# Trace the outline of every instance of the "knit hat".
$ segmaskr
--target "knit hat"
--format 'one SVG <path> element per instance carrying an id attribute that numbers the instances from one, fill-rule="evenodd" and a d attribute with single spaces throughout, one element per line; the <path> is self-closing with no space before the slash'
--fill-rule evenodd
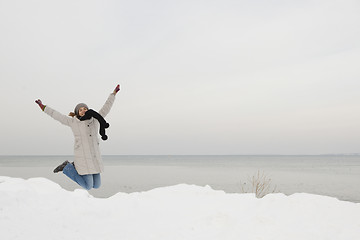
<path id="1" fill-rule="evenodd" d="M 79 109 L 82 107 L 87 107 L 85 108 L 89 109 L 87 105 L 84 103 L 81 103 L 77 104 L 74 110 L 74 114 L 75 112 L 76 116 L 79 116 Z"/>

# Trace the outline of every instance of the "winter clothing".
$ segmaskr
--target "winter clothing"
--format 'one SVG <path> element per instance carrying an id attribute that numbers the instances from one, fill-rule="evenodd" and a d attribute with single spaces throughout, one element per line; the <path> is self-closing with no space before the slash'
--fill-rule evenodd
<path id="1" fill-rule="evenodd" d="M 46 106 L 41 103 L 43 102 L 39 99 L 35 101 L 39 106 L 42 110 L 43 112 Z"/>
<path id="2" fill-rule="evenodd" d="M 105 135 L 105 129 L 109 127 L 109 125 L 101 115 L 95 111 L 91 109 L 90 109 L 88 110 L 87 110 L 84 116 L 80 118 L 80 121 L 88 120 L 92 118 L 93 117 L 98 120 L 98 121 L 100 125 L 99 133 L 102 137 L 102 140 L 107 140 L 107 135 Z"/>
<path id="3" fill-rule="evenodd" d="M 44 109 L 44 112 L 56 120 L 65 125 L 71 128 L 75 138 L 74 149 L 74 163 L 76 170 L 79 175 L 94 174 L 101 173 L 104 169 L 103 164 L 100 153 L 99 146 L 99 141 L 97 133 L 99 128 L 99 122 L 92 118 L 88 120 L 80 121 L 80 119 L 73 117 L 69 117 L 60 113 L 48 106 Z M 114 102 L 115 98 L 115 94 L 111 93 L 104 105 L 98 113 L 104 118 L 109 112 Z"/>
<path id="4" fill-rule="evenodd" d="M 92 188 L 99 188 L 101 184 L 101 179 L 100 174 L 93 174 L 79 175 L 72 163 L 69 163 L 64 167 L 63 172 L 64 174 L 77 183 L 82 187 L 86 189 L 86 190 L 90 190 Z"/>
<path id="5" fill-rule="evenodd" d="M 53 171 L 55 173 L 62 171 L 63 171 L 64 167 L 70 162 L 66 160 L 65 162 L 64 162 L 60 165 L 56 167 Z"/>
<path id="6" fill-rule="evenodd" d="M 120 85 L 118 84 L 114 90 L 115 95 L 119 90 L 120 92 Z"/>

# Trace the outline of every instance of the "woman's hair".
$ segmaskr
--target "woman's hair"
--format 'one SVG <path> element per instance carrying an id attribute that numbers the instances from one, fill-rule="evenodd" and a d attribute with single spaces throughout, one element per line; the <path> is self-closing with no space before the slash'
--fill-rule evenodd
<path id="1" fill-rule="evenodd" d="M 78 104 L 77 104 L 74 110 L 74 112 L 70 112 L 69 115 L 69 116 L 74 117 L 75 117 L 75 116 L 79 118 L 78 113 L 78 112 L 81 107 L 87 107 L 85 108 L 89 109 L 87 105 L 84 103 L 80 103 Z"/>
<path id="2" fill-rule="evenodd" d="M 76 115 L 74 112 L 70 112 L 68 115 L 68 116 L 73 117 L 77 116 Z"/>

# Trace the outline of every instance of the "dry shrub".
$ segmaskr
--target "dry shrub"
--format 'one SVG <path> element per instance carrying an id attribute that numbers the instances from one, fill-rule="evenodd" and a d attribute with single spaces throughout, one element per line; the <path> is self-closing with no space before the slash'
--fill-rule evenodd
<path id="1" fill-rule="evenodd" d="M 241 186 L 241 191 L 244 193 L 255 193 L 255 194 L 257 198 L 261 198 L 270 193 L 274 193 L 276 190 L 276 186 L 272 186 L 271 179 L 263 172 L 258 171 L 258 172 L 251 177 L 249 177 L 247 182 L 240 182 Z"/>

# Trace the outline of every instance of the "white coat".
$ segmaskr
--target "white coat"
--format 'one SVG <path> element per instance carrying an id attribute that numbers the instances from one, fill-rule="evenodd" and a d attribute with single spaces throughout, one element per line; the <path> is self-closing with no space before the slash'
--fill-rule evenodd
<path id="1" fill-rule="evenodd" d="M 97 120 L 93 118 L 87 120 L 81 121 L 76 117 L 69 117 L 60 113 L 48 106 L 45 106 L 44 112 L 56 120 L 65 125 L 71 128 L 75 138 L 74 147 L 74 164 L 77 171 L 80 175 L 100 173 L 104 171 L 104 167 L 99 148 L 99 124 Z M 104 105 L 98 113 L 104 118 L 109 112 L 114 102 L 115 98 L 115 94 L 110 94 L 110 95 Z"/>

